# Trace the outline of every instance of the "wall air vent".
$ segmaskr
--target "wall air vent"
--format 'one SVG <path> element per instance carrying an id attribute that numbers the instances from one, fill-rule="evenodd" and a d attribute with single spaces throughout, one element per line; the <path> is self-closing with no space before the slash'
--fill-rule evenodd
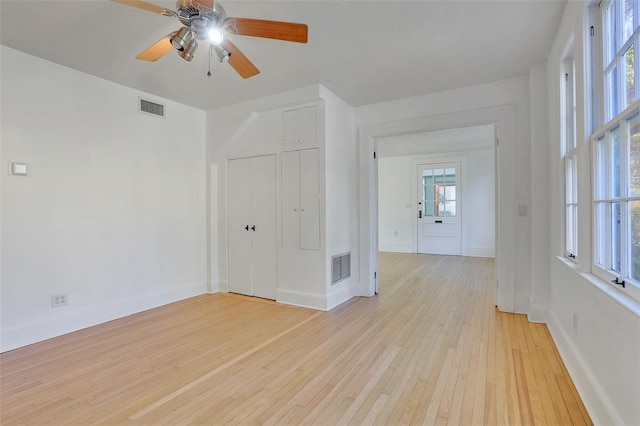
<path id="1" fill-rule="evenodd" d="M 160 117 L 165 117 L 165 108 L 163 104 L 156 103 L 139 97 L 139 112 L 149 114 Z"/>
<path id="2" fill-rule="evenodd" d="M 350 277 L 350 253 L 345 253 L 345 254 L 333 256 L 332 259 L 332 285 L 346 278 Z"/>

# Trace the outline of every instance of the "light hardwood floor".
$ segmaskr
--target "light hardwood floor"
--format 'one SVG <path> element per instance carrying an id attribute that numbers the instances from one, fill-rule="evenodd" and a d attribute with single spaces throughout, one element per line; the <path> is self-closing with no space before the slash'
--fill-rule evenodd
<path id="1" fill-rule="evenodd" d="M 355 298 L 327 313 L 281 305 L 268 301 L 229 294 L 205 295 L 97 326 L 0 355 L 0 424 L 312 424 L 331 425 L 354 424 L 452 424 L 456 425 L 533 424 L 592 424 L 544 324 L 529 324 L 524 316 L 497 312 L 493 304 L 493 259 L 381 253 L 381 294 L 373 298 Z"/>

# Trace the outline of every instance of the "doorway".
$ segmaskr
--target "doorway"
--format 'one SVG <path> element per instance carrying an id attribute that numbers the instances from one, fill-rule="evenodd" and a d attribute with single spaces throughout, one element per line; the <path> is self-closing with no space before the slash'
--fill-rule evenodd
<path id="1" fill-rule="evenodd" d="M 379 123 L 364 126 L 359 129 L 359 216 L 360 227 L 358 260 L 360 279 L 359 296 L 373 296 L 377 287 L 379 239 L 378 216 L 378 185 L 380 179 L 378 175 L 379 141 L 388 137 L 475 126 L 494 125 L 495 145 L 495 222 L 494 227 L 496 278 L 496 304 L 501 311 L 513 312 L 515 304 L 515 278 L 514 265 L 516 252 L 512 236 L 516 231 L 516 222 L 512 217 L 513 209 L 516 204 L 516 170 L 513 166 L 516 162 L 516 135 L 517 111 L 514 105 L 497 106 L 421 117 L 408 120 Z M 415 182 L 415 170 L 412 170 L 410 179 Z M 414 217 L 415 210 L 409 213 Z"/>

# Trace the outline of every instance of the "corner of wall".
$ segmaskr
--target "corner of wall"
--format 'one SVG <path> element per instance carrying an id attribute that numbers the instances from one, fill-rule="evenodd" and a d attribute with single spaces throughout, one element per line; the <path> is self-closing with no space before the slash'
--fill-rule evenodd
<path id="1" fill-rule="evenodd" d="M 345 302 L 349 300 L 355 296 L 355 292 L 353 288 L 353 283 L 351 279 L 349 281 L 345 282 L 340 285 L 336 286 L 330 286 L 327 293 L 327 310 L 330 310 Z"/>
<path id="2" fill-rule="evenodd" d="M 530 299 L 530 306 L 528 316 L 528 321 L 534 323 L 547 323 L 548 319 L 548 307 L 545 305 L 540 305 L 536 304 Z"/>

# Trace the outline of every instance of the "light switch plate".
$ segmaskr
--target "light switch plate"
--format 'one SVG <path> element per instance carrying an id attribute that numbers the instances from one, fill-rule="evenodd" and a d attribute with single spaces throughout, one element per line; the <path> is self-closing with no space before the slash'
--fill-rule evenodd
<path id="1" fill-rule="evenodd" d="M 29 176 L 29 167 L 27 163 L 11 162 L 10 165 L 9 169 L 10 175 L 23 176 Z"/>

